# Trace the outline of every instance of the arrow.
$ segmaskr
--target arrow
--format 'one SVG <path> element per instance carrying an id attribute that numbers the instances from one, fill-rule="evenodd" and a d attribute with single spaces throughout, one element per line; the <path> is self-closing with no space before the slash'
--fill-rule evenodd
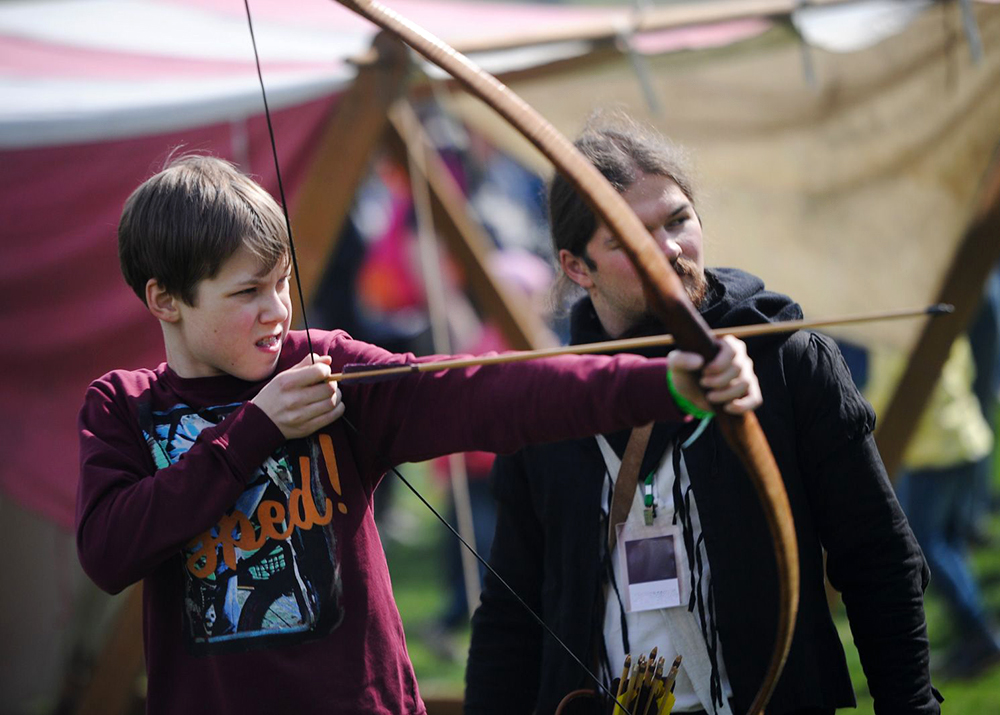
<path id="1" fill-rule="evenodd" d="M 527 351 L 513 351 L 495 355 L 451 359 L 429 362 L 382 365 L 360 364 L 346 364 L 341 373 L 335 373 L 326 378 L 328 382 L 370 383 L 393 379 L 415 373 L 430 373 L 453 369 L 519 362 L 555 356 L 618 352 L 674 344 L 676 338 L 669 334 L 657 335 Z M 798 330 L 928 316 L 933 317 L 951 314 L 955 308 L 948 304 L 937 304 L 925 308 L 890 311 L 816 320 L 798 320 L 714 329 L 709 332 L 714 337 L 730 335 L 743 339 L 758 336 L 793 332 Z"/>

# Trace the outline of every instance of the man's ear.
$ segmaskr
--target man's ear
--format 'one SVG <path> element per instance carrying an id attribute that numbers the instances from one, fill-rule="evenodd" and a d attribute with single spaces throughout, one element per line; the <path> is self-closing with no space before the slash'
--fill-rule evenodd
<path id="1" fill-rule="evenodd" d="M 594 285 L 590 275 L 590 270 L 586 262 L 583 257 L 577 256 L 566 249 L 559 250 L 559 261 L 562 269 L 566 276 L 575 283 L 585 289 L 589 289 Z"/>
<path id="2" fill-rule="evenodd" d="M 147 306 L 154 317 L 169 323 L 177 323 L 180 319 L 180 311 L 178 307 L 179 299 L 165 290 L 156 279 L 150 278 L 146 285 L 145 294 Z"/>

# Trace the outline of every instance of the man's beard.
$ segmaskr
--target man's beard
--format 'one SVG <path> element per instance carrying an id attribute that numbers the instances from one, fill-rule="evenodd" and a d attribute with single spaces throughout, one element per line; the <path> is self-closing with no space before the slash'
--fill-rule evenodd
<path id="1" fill-rule="evenodd" d="M 708 290 L 708 284 L 704 273 L 694 261 L 682 256 L 671 264 L 681 281 L 689 299 L 697 310 L 704 303 Z M 644 316 L 620 337 L 627 338 L 662 334 L 664 330 L 663 323 L 647 310 Z"/>
<path id="2" fill-rule="evenodd" d="M 696 308 L 700 308 L 705 299 L 708 286 L 703 272 L 695 262 L 683 256 L 679 256 L 672 266 L 680 278 L 691 302 Z"/>

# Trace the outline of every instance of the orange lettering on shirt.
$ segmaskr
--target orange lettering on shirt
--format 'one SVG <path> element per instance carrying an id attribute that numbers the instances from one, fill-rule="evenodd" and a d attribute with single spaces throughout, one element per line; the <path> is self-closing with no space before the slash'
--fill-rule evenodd
<path id="1" fill-rule="evenodd" d="M 338 496 L 342 496 L 342 492 L 336 458 L 331 437 L 327 434 L 321 433 L 318 437 L 319 442 L 327 469 L 329 480 L 332 488 Z M 338 502 L 338 508 L 341 513 L 347 514 L 348 510 L 347 505 L 342 502 Z"/>
<path id="2" fill-rule="evenodd" d="M 258 550 L 263 543 L 263 538 L 258 538 L 248 517 L 240 511 L 235 510 L 223 518 L 218 525 L 219 533 L 219 540 L 222 544 L 224 561 L 230 569 L 236 570 L 236 548 L 246 551 Z M 239 535 L 236 537 L 232 536 L 238 527 Z"/>
<path id="3" fill-rule="evenodd" d="M 311 464 L 308 457 L 300 457 L 301 487 L 293 489 L 289 494 L 287 515 L 284 505 L 274 500 L 262 500 L 255 511 L 261 532 L 257 534 L 249 518 L 238 509 L 222 517 L 217 526 L 218 536 L 213 536 L 210 528 L 188 543 L 187 548 L 196 550 L 187 558 L 186 567 L 194 577 L 204 579 L 213 574 L 218 566 L 218 550 L 221 545 L 225 564 L 233 571 L 237 568 L 236 548 L 249 553 L 262 547 L 267 538 L 283 541 L 288 539 L 297 527 L 307 530 L 316 525 L 322 526 L 331 522 L 333 515 L 333 502 L 325 497 L 323 513 L 319 513 L 314 497 Z M 336 493 L 340 495 L 340 483 L 331 438 L 327 435 L 320 435 L 320 442 L 331 483 Z M 338 503 L 339 511 L 347 514 L 346 504 Z M 283 531 L 278 531 L 288 516 L 288 527 Z"/>
<path id="4" fill-rule="evenodd" d="M 214 573 L 217 563 L 216 549 L 218 543 L 216 539 L 212 537 L 210 531 L 207 531 L 187 544 L 188 548 L 200 547 L 189 556 L 186 565 L 189 571 L 197 578 L 204 579 Z M 197 564 L 204 557 L 205 563 L 199 568 Z"/>
<path id="5" fill-rule="evenodd" d="M 276 529 L 285 522 L 286 514 L 284 506 L 279 502 L 272 500 L 262 500 L 259 505 L 256 512 L 261 529 L 260 533 L 262 537 L 270 538 L 278 540 L 288 540 L 295 526 L 288 526 L 287 530 L 281 533 Z"/>
<path id="6" fill-rule="evenodd" d="M 292 491 L 289 498 L 289 513 L 291 524 L 308 530 L 315 525 L 327 525 L 332 519 L 332 501 L 325 497 L 324 512 L 323 516 L 319 514 L 314 500 L 311 465 L 309 458 L 304 456 L 299 458 L 303 487 Z"/>

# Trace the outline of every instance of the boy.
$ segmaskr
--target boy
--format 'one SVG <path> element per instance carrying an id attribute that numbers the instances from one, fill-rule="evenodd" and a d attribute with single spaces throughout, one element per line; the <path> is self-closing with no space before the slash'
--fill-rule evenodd
<path id="1" fill-rule="evenodd" d="M 144 633 L 150 713 L 233 712 L 423 713 L 371 508 L 372 492 L 389 466 L 457 451 L 480 450 L 509 452 L 527 443 L 579 437 L 651 421 L 684 419 L 668 393 L 663 376 L 669 363 L 681 396 L 707 409 L 694 375 L 702 359 L 682 352 L 664 361 L 633 356 L 564 358 L 505 366 L 416 375 L 390 382 L 338 386 L 323 379 L 347 363 L 388 363 L 401 359 L 336 331 L 290 332 L 289 245 L 280 208 L 263 189 L 222 160 L 193 156 L 180 159 L 138 188 L 125 205 L 119 229 L 119 250 L 124 278 L 162 325 L 167 362 L 152 370 L 113 371 L 90 385 L 81 414 L 81 474 L 76 515 L 80 561 L 93 580 L 112 593 L 144 580 Z M 753 409 L 761 400 L 743 345 L 731 339 L 701 377 L 709 400 L 734 412 Z"/>

